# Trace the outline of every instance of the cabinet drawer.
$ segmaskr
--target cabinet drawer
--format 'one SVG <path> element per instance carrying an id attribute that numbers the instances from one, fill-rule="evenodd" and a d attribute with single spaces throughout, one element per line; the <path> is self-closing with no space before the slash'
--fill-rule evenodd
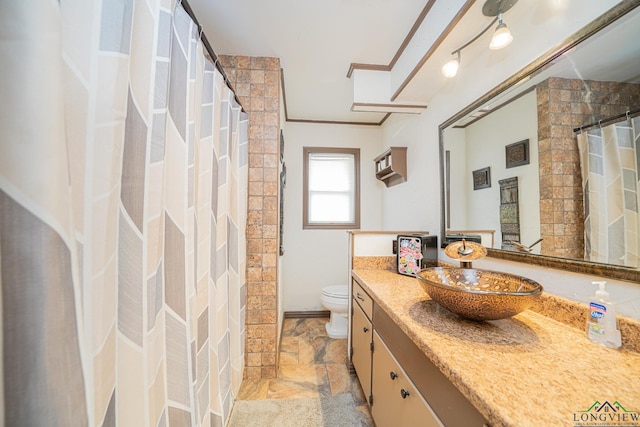
<path id="1" fill-rule="evenodd" d="M 372 414 L 377 427 L 411 427 L 415 426 L 428 427 L 442 427 L 443 425 L 420 394 L 379 336 L 375 331 L 373 337 L 374 342 L 372 388 L 373 399 Z"/>
<path id="2" fill-rule="evenodd" d="M 370 320 L 372 319 L 373 303 L 372 299 L 369 296 L 357 282 L 353 279 L 353 290 L 352 288 L 353 299 L 359 304 L 363 311 Z"/>

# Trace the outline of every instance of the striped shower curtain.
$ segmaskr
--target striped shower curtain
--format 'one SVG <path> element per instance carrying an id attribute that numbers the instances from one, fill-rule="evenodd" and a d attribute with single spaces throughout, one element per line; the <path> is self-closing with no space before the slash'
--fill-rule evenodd
<path id="1" fill-rule="evenodd" d="M 241 382 L 244 367 L 245 247 L 248 159 L 247 119 L 214 65 L 205 57 L 197 26 L 175 0 L 25 0 L 0 2 L 0 324 L 0 426 L 224 426 Z"/>
<path id="2" fill-rule="evenodd" d="M 585 260 L 635 267 L 640 267 L 640 217 L 639 213 L 640 195 L 639 169 L 640 161 L 640 118 L 636 117 L 601 128 L 597 128 L 580 133 L 577 137 L 580 156 L 583 189 L 585 198 Z"/>

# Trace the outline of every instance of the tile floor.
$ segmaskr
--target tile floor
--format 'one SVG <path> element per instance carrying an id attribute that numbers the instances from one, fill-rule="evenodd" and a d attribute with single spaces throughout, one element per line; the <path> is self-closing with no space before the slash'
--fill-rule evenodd
<path id="1" fill-rule="evenodd" d="M 356 376 L 350 373 L 347 364 L 347 339 L 332 339 L 328 337 L 324 326 L 329 318 L 312 318 L 302 319 L 284 319 L 280 351 L 279 366 L 276 379 L 243 380 L 237 400 L 289 399 L 294 398 L 327 397 L 343 393 L 351 393 L 359 412 L 362 427 L 369 427 L 373 425 L 366 400 Z"/>

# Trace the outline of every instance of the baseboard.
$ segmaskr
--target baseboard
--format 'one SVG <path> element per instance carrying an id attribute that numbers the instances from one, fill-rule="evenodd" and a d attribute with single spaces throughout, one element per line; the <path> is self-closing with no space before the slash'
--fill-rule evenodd
<path id="1" fill-rule="evenodd" d="M 318 310 L 316 311 L 284 311 L 284 319 L 291 318 L 321 318 L 330 317 L 330 310 Z"/>

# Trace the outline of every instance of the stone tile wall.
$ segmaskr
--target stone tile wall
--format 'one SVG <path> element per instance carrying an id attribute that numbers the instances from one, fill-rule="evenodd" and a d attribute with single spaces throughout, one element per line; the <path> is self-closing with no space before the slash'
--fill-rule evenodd
<path id="1" fill-rule="evenodd" d="M 611 82 L 590 81 L 556 78 L 550 78 L 537 86 L 538 133 L 540 181 L 540 210 L 542 246 L 541 253 L 547 255 L 582 259 L 584 255 L 584 209 L 578 148 L 573 128 L 623 113 L 640 105 L 640 85 Z"/>
<path id="2" fill-rule="evenodd" d="M 280 99 L 279 95 L 280 67 L 280 58 L 237 56 L 219 56 L 220 60 L 242 105 L 249 116 L 249 188 L 247 238 L 247 307 L 246 311 L 247 339 L 245 351 L 246 358 L 245 379 L 276 378 L 278 346 L 277 313 L 278 302 L 277 287 L 278 240 L 279 232 L 278 223 L 279 159 Z"/>

